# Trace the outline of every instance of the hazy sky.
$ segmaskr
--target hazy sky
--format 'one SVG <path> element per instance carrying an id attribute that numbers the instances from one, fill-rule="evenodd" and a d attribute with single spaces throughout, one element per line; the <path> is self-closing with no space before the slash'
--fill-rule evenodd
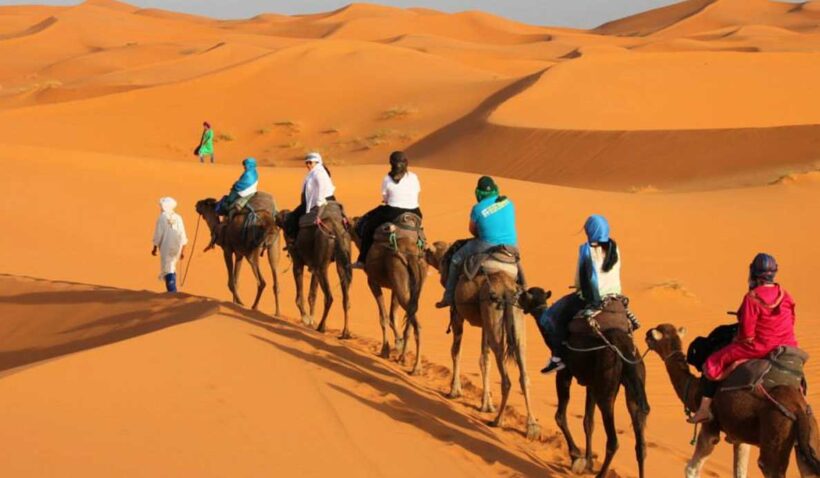
<path id="1" fill-rule="evenodd" d="M 546 25 L 582 27 L 593 27 L 610 20 L 676 2 L 672 0 L 471 0 L 381 0 L 376 3 L 405 7 L 422 6 L 447 11 L 458 11 L 476 9 L 498 14 L 528 23 Z M 332 10 L 348 4 L 353 0 L 132 0 L 127 2 L 142 7 L 153 7 L 224 18 L 243 18 L 266 12 L 291 14 L 316 12 Z M 27 3 L 41 3 L 57 5 L 69 5 L 81 3 L 77 0 L 0 0 L 0 5 Z"/>

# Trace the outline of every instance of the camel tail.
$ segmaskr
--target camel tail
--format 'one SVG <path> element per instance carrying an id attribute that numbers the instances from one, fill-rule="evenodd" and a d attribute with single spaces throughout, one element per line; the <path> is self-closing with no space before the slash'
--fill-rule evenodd
<path id="1" fill-rule="evenodd" d="M 811 470 L 812 474 L 820 475 L 820 462 L 813 444 L 818 442 L 818 433 L 817 424 L 810 406 L 804 403 L 795 414 L 797 418 L 797 442 L 796 451 L 801 465 L 806 466 Z"/>
<path id="2" fill-rule="evenodd" d="M 506 360 L 515 360 L 522 364 L 523 357 L 518 357 L 521 350 L 519 341 L 523 339 L 524 330 L 518 330 L 518 322 L 515 317 L 516 298 L 514 293 L 510 291 L 505 291 L 503 302 L 503 325 L 502 329 L 506 337 L 505 356 Z"/>
<path id="3" fill-rule="evenodd" d="M 348 233 L 341 221 L 334 220 L 332 221 L 334 233 L 336 237 L 334 242 L 335 252 L 335 261 L 343 266 L 340 270 L 344 272 L 344 278 L 349 285 L 352 280 L 351 256 L 349 251 L 344 247 L 344 241 L 342 240 Z"/>
<path id="4" fill-rule="evenodd" d="M 627 392 L 632 395 L 643 412 L 649 414 L 650 408 L 646 392 L 644 380 L 639 372 L 638 367 L 642 365 L 631 337 L 628 333 L 620 330 L 610 330 L 605 333 L 607 338 L 620 352 L 626 360 L 622 360 L 624 375 L 624 382 Z"/>

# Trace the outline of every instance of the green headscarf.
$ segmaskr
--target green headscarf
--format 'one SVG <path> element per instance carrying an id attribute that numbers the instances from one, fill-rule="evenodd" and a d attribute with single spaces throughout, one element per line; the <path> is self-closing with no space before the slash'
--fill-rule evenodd
<path id="1" fill-rule="evenodd" d="M 475 195 L 478 202 L 479 202 L 490 197 L 494 197 L 499 195 L 499 189 L 497 185 L 491 177 L 487 176 L 482 176 L 479 180 L 477 186 L 475 190 Z"/>

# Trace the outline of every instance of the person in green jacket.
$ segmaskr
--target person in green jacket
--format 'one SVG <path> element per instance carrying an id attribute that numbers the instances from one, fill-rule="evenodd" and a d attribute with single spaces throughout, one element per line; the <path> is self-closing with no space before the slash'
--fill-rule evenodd
<path id="1" fill-rule="evenodd" d="M 213 131 L 210 124 L 207 121 L 203 123 L 203 131 L 200 143 L 196 150 L 196 155 L 198 155 L 201 163 L 205 163 L 205 157 L 210 155 L 210 161 L 213 165 L 215 161 L 213 146 Z"/>

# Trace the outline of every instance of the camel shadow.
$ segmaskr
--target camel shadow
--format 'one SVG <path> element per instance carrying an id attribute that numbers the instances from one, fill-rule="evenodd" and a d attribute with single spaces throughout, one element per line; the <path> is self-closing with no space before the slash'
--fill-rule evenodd
<path id="1" fill-rule="evenodd" d="M 359 383 L 367 384 L 385 396 L 389 395 L 393 397 L 390 402 L 382 402 L 358 395 L 337 385 L 329 384 L 332 388 L 396 420 L 413 426 L 434 438 L 457 446 L 480 457 L 488 464 L 500 463 L 525 476 L 558 476 L 560 468 L 548 465 L 531 455 L 524 457 L 510 451 L 484 423 L 460 412 L 433 391 L 427 392 L 421 389 L 402 373 L 386 366 L 382 361 L 343 345 L 335 345 L 317 337 L 313 331 L 280 320 L 260 322 L 240 315 L 230 315 L 269 332 L 306 344 L 320 353 L 307 352 L 253 333 L 254 338 L 298 359 L 331 371 Z"/>
<path id="2" fill-rule="evenodd" d="M 0 314 L 0 330 L 9 333 L 0 343 L 0 372 L 73 353 L 128 339 L 201 318 L 218 310 L 219 303 L 210 299 L 181 294 L 173 295 L 106 288 L 95 288 L 90 290 L 75 290 L 32 292 L 0 297 L 0 309 L 8 305 L 9 311 Z M 60 312 L 46 311 L 40 307 L 60 305 Z M 101 306 L 102 310 L 96 318 L 92 309 Z M 105 314 L 109 306 L 113 312 Z"/>

